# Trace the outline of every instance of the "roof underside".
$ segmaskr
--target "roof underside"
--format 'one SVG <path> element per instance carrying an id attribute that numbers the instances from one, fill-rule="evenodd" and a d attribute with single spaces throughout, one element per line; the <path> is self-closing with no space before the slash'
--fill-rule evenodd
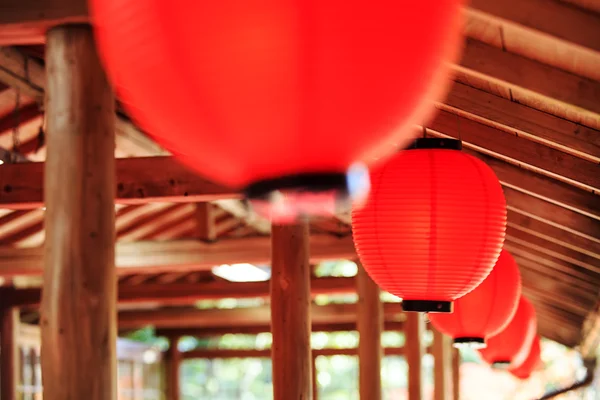
<path id="1" fill-rule="evenodd" d="M 600 291 L 600 112 L 600 2 L 584 0 L 555 1 L 551 0 L 473 0 L 465 12 L 467 37 L 462 61 L 455 66 L 455 82 L 447 99 L 435 105 L 439 110 L 437 117 L 425 128 L 428 136 L 462 138 L 465 151 L 480 157 L 494 169 L 504 188 L 508 205 L 508 222 L 506 246 L 521 267 L 525 294 L 535 306 L 541 335 L 569 346 L 581 343 L 584 322 L 597 308 Z M 170 247 L 173 241 L 205 240 L 207 248 L 231 251 L 227 243 L 251 243 L 269 234 L 269 223 L 249 214 L 240 199 L 219 200 L 209 203 L 193 203 L 179 199 L 179 203 L 163 202 L 117 206 L 117 234 L 119 242 L 131 244 L 130 250 L 139 241 L 163 242 Z M 0 57 L 0 103 L 0 148 L 13 150 L 15 129 L 18 125 L 18 156 L 11 158 L 18 162 L 45 160 L 45 148 L 38 132 L 43 122 L 43 112 L 39 104 L 44 89 L 43 46 L 37 45 L 1 48 Z M 0 209 L 0 251 L 11 255 L 6 264 L 43 244 L 43 208 L 26 207 L 19 210 Z M 142 293 L 145 284 L 152 291 L 159 285 L 225 285 L 205 267 L 196 267 L 192 263 L 182 270 L 143 268 L 120 272 L 120 285 Z M 162 150 L 139 132 L 123 113 L 119 113 L 116 157 L 166 155 Z M 351 234 L 348 215 L 339 215 L 336 219 L 312 221 L 312 235 L 348 243 Z M 34 285 L 39 280 L 34 272 L 25 278 L 17 274 L 6 274 L 5 285 Z M 19 91 L 19 104 L 15 113 L 16 87 Z M 9 152 L 4 151 L 5 162 L 11 159 Z M 4 270 L 0 259 L 0 277 Z"/>

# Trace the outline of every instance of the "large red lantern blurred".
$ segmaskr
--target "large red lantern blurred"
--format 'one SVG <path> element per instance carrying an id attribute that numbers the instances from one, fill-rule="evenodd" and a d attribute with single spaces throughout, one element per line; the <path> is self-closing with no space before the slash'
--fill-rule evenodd
<path id="1" fill-rule="evenodd" d="M 516 367 L 509 369 L 509 372 L 516 377 L 523 380 L 528 379 L 531 375 L 534 370 L 542 363 L 541 356 L 541 339 L 537 335 L 532 344 L 529 352 L 527 357 L 522 364 Z"/>
<path id="2" fill-rule="evenodd" d="M 362 263 L 369 274 L 382 289 L 402 298 L 404 311 L 439 312 L 452 312 L 452 301 L 471 291 L 484 280 L 496 263 L 504 242 L 506 219 L 506 205 L 501 185 L 491 169 L 481 161 L 460 151 L 460 141 L 445 139 L 417 139 L 413 149 L 399 153 L 387 162 L 374 168 L 371 173 L 372 189 L 364 207 L 353 209 L 352 218 L 354 243 Z"/>
<path id="3" fill-rule="evenodd" d="M 537 326 L 535 310 L 529 301 L 522 295 L 517 310 L 514 317 L 504 330 L 487 340 L 487 347 L 480 350 L 483 359 L 490 364 L 498 367 L 515 366 L 521 365 L 526 359 L 537 332 Z"/>
<path id="4" fill-rule="evenodd" d="M 440 331 L 452 337 L 455 345 L 466 345 L 476 348 L 485 348 L 485 339 L 498 333 L 506 327 L 515 314 L 521 294 L 521 280 L 518 266 L 513 258 L 506 250 L 503 249 L 493 270 L 481 284 L 471 292 L 458 299 L 454 303 L 454 313 L 434 314 L 429 315 L 431 323 Z"/>
<path id="5" fill-rule="evenodd" d="M 100 52 L 110 77 L 130 114 L 162 145 L 207 177 L 236 188 L 245 189 L 250 198 L 267 199 L 275 191 L 348 193 L 354 185 L 347 181 L 346 173 L 351 164 L 394 152 L 393 144 L 404 146 L 413 134 L 412 123 L 420 122 L 432 111 L 431 100 L 443 96 L 448 86 L 446 62 L 458 56 L 461 42 L 460 15 L 461 0 L 425 0 L 409 2 L 385 0 L 370 3 L 336 0 L 323 1 L 247 0 L 200 1 L 196 0 L 91 0 L 90 4 Z"/>

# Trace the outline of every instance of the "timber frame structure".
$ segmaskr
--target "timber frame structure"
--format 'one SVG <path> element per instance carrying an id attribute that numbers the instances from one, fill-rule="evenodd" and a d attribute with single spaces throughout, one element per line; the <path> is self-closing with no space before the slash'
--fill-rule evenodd
<path id="1" fill-rule="evenodd" d="M 73 302 L 92 295 L 106 302 L 100 309 L 118 309 L 118 321 L 90 320 L 90 326 L 105 325 L 109 335 L 151 324 L 167 337 L 216 335 L 229 332 L 252 333 L 272 330 L 274 337 L 273 362 L 285 364 L 291 355 L 302 362 L 294 367 L 301 371 L 292 382 L 285 374 L 274 376 L 274 385 L 303 393 L 311 386 L 310 348 L 305 344 L 310 330 L 356 330 L 373 339 L 384 329 L 403 329 L 418 337 L 423 322 L 400 314 L 396 306 L 378 302 L 378 292 L 362 271 L 354 278 L 316 278 L 310 269 L 321 260 L 356 258 L 347 214 L 286 228 L 277 226 L 249 212 L 239 193 L 199 177 L 185 168 L 138 129 L 101 82 L 76 95 L 101 107 L 103 115 L 89 117 L 102 123 L 92 127 L 87 119 L 66 127 L 50 113 L 79 106 L 59 84 L 65 76 L 82 73 L 103 77 L 91 37 L 84 26 L 90 20 L 85 0 L 4 0 L 0 6 L 0 165 L 0 313 L 2 317 L 2 394 L 10 398 L 10 345 L 6 332 L 12 332 L 19 317 L 46 325 L 37 312 L 39 306 L 63 320 L 52 298 L 66 281 L 42 295 L 42 279 L 64 279 L 48 272 L 49 264 L 73 273 L 73 279 L 103 281 L 102 285 L 71 293 Z M 524 293 L 536 307 L 540 335 L 581 351 L 584 358 L 594 358 L 600 344 L 600 6 L 599 0 L 472 0 L 465 10 L 465 45 L 462 60 L 454 66 L 454 83 L 446 101 L 439 103 L 436 119 L 422 128 L 427 136 L 460 138 L 465 151 L 490 164 L 502 183 L 508 206 L 506 246 L 520 266 Z M 70 199 L 69 208 L 106 215 L 99 237 L 74 241 L 74 237 L 92 228 L 87 221 L 62 221 L 59 203 L 81 176 L 65 175 L 62 157 L 97 172 L 94 182 L 106 196 L 94 206 L 84 200 Z M 272 264 L 274 282 L 237 283 L 224 281 L 211 273 L 212 266 L 237 263 Z M 203 299 L 271 297 L 279 301 L 246 310 L 197 310 L 192 304 Z M 66 240 L 97 258 L 93 274 L 77 260 L 59 265 Z M 355 305 L 311 305 L 311 295 L 358 292 L 361 300 Z M 90 134 L 90 140 L 54 132 L 81 128 L 93 131 L 112 128 L 114 142 Z M 359 347 L 361 370 L 376 370 L 382 352 Z M 370 379 L 361 382 L 361 393 L 368 398 L 382 391 Z M 109 250 L 96 249 L 94 240 L 110 241 L 115 234 L 114 269 Z M 281 333 L 301 328 L 293 341 Z M 167 354 L 167 360 L 180 360 L 176 348 Z M 298 318 L 277 320 L 276 316 L 291 312 Z M 45 238 L 51 238 L 55 250 L 44 249 Z M 97 393 L 97 399 L 114 398 L 106 393 Z M 82 161 L 77 152 L 91 156 Z M 66 224 L 68 233 L 58 233 Z M 81 106 L 83 114 L 92 112 Z"/>

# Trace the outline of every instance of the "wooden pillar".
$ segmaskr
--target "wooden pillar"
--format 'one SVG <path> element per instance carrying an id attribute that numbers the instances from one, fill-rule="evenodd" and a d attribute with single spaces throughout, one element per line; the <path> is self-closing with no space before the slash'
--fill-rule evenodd
<path id="1" fill-rule="evenodd" d="M 170 345 L 166 355 L 166 400 L 180 400 L 180 376 L 181 354 L 178 348 L 179 337 L 169 337 Z"/>
<path id="2" fill-rule="evenodd" d="M 422 359 L 425 352 L 423 341 L 423 336 L 425 329 L 424 319 L 422 313 L 407 312 L 405 324 L 406 350 L 406 359 L 408 367 L 408 400 L 421 400 L 423 391 L 422 378 Z"/>
<path id="3" fill-rule="evenodd" d="M 312 386 L 310 334 L 311 330 L 310 305 L 309 235 L 307 222 L 300 222 L 294 225 L 272 225 L 272 262 L 271 293 L 271 327 L 273 339 L 272 346 L 272 360 L 274 400 L 306 400 L 312 398 Z"/>
<path id="4" fill-rule="evenodd" d="M 452 372 L 452 339 L 433 328 L 433 344 L 434 370 L 434 400 L 451 400 L 453 396 L 452 385 L 452 381 L 453 377 Z"/>
<path id="5" fill-rule="evenodd" d="M 379 288 L 373 281 L 361 265 L 359 265 L 357 276 L 357 290 L 358 294 L 357 315 L 357 329 L 359 333 L 359 344 L 358 348 L 359 364 L 359 383 L 360 399 L 369 400 L 381 400 L 382 396 L 381 367 L 382 357 L 381 336 L 383 328 L 383 308 L 380 298 L 380 292 Z"/>
<path id="6" fill-rule="evenodd" d="M 19 360 L 20 354 L 17 341 L 19 322 L 19 314 L 18 309 L 11 307 L 0 308 L 0 400 L 17 400 L 17 393 L 19 373 Z"/>
<path id="7" fill-rule="evenodd" d="M 453 356 L 452 361 L 452 370 L 453 392 L 453 400 L 460 400 L 460 374 L 461 354 L 459 349 L 454 348 L 452 352 Z"/>
<path id="8" fill-rule="evenodd" d="M 116 330 L 116 278 L 114 261 L 115 223 L 115 165 L 114 161 L 115 139 L 115 99 L 97 55 L 91 27 L 84 25 L 69 25 L 53 28 L 47 33 L 46 56 L 47 82 L 46 86 L 47 158 L 45 165 L 45 253 L 44 286 L 41 304 L 43 399 L 50 400 L 87 399 L 92 400 L 113 400 L 117 397 Z"/>

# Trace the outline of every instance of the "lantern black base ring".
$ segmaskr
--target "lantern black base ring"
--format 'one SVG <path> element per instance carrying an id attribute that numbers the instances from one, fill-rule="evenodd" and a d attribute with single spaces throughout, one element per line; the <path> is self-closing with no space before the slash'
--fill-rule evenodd
<path id="1" fill-rule="evenodd" d="M 453 313 L 453 303 L 448 301 L 417 300 L 402 300 L 402 306 L 403 310 L 407 312 L 421 312 L 444 313 Z"/>
<path id="2" fill-rule="evenodd" d="M 406 150 L 425 149 L 437 149 L 458 150 L 462 150 L 462 142 L 459 140 L 447 138 L 418 138 L 409 146 L 408 146 Z"/>
<path id="3" fill-rule="evenodd" d="M 244 192 L 247 198 L 259 200 L 268 200 L 269 195 L 276 191 L 283 191 L 314 192 L 312 193 L 324 192 L 333 190 L 338 192 L 338 196 L 343 198 L 348 196 L 347 177 L 345 173 L 308 173 L 304 174 L 289 175 L 277 178 L 254 182 L 245 188 Z"/>
<path id="4" fill-rule="evenodd" d="M 476 349 L 481 349 L 486 347 L 484 338 L 478 337 L 458 337 L 453 340 L 453 345 L 458 348 L 461 347 L 470 347 Z"/>
<path id="5" fill-rule="evenodd" d="M 509 367 L 511 363 L 512 362 L 504 360 L 500 360 L 492 363 L 492 367 L 499 369 L 505 369 Z"/>

